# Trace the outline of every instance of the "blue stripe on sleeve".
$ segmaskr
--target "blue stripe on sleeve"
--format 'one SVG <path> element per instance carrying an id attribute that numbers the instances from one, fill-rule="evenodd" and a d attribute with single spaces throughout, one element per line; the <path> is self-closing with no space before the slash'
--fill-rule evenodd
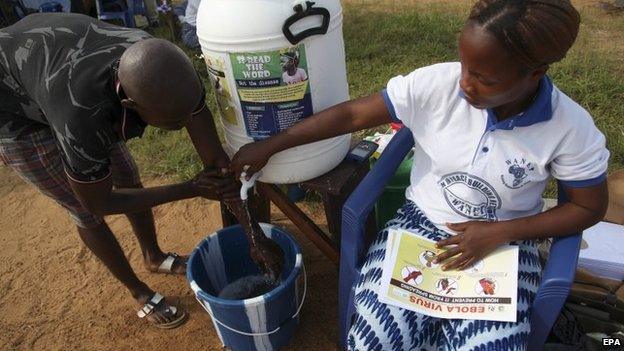
<path id="1" fill-rule="evenodd" d="M 386 89 L 383 89 L 381 92 L 385 103 L 393 121 L 394 122 L 401 122 L 401 120 L 396 116 L 396 112 L 392 103 L 392 102 L 389 97 Z"/>
<path id="2" fill-rule="evenodd" d="M 607 177 L 607 173 L 606 172 L 601 175 L 597 177 L 590 179 L 574 181 L 570 181 L 560 180 L 560 181 L 564 186 L 574 188 L 580 188 L 594 186 L 599 184 L 605 181 Z"/>

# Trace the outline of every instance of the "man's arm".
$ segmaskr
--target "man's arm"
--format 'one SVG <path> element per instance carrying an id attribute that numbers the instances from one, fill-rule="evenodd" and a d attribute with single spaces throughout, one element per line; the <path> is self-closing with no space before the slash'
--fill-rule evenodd
<path id="1" fill-rule="evenodd" d="M 203 164 L 205 169 L 222 168 L 227 168 L 229 165 L 229 158 L 223 149 L 214 123 L 213 116 L 206 105 L 202 111 L 192 118 L 187 125 L 186 129 L 193 144 Z"/>
<path id="2" fill-rule="evenodd" d="M 231 196 L 229 194 L 236 194 L 236 186 L 234 182 L 218 178 L 216 171 L 202 173 L 193 180 L 177 184 L 147 188 L 131 188 L 113 189 L 112 179 L 111 175 L 99 181 L 86 183 L 78 181 L 68 177 L 70 186 L 80 202 L 90 212 L 100 215 L 104 215 L 139 212 L 166 203 L 198 196 L 218 200 L 223 196 Z"/>
<path id="3" fill-rule="evenodd" d="M 222 197 L 229 198 L 237 194 L 236 184 L 232 179 L 222 178 L 221 168 L 227 168 L 230 160 L 223 150 L 209 109 L 206 107 L 191 119 L 186 127 L 192 142 L 201 159 L 205 169 L 208 170 L 191 181 L 170 185 L 149 188 L 113 189 L 111 176 L 96 182 L 81 182 L 70 177 L 70 185 L 82 205 L 90 211 L 100 215 L 139 212 L 161 204 L 199 196 L 220 201 Z"/>
<path id="4" fill-rule="evenodd" d="M 178 200 L 189 198 L 196 196 L 196 192 L 190 182 L 151 188 L 113 189 L 112 178 L 113 177 L 109 176 L 97 182 L 83 183 L 70 178 L 69 182 L 73 191 L 83 206 L 91 212 L 100 215 L 104 215 L 139 212 L 161 204 Z"/>

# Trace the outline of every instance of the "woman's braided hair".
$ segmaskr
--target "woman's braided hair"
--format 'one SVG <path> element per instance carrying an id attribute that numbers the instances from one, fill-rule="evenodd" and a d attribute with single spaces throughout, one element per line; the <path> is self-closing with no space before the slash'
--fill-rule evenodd
<path id="1" fill-rule="evenodd" d="M 509 53 L 520 61 L 528 70 L 557 62 L 563 59 L 577 37 L 580 21 L 580 16 L 569 0 L 479 0 L 472 9 L 468 21 L 482 26 L 493 35 L 506 48 Z"/>

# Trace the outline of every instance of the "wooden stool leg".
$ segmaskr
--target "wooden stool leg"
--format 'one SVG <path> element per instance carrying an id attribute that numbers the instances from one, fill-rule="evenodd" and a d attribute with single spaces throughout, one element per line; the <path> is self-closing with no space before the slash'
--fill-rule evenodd
<path id="1" fill-rule="evenodd" d="M 319 227 L 310 219 L 295 205 L 291 203 L 286 195 L 276 186 L 272 184 L 262 183 L 257 183 L 257 185 L 266 196 L 293 222 L 310 241 L 312 241 L 319 250 L 334 263 L 338 264 L 339 260 L 339 253 L 333 246 L 331 242 Z"/>
<path id="2" fill-rule="evenodd" d="M 252 202 L 256 210 L 258 221 L 267 223 L 271 223 L 270 201 L 265 194 L 261 190 L 257 185 L 254 189 L 254 193 L 252 197 Z"/>
<path id="3" fill-rule="evenodd" d="M 333 243 L 336 249 L 340 250 L 341 239 L 342 209 L 346 200 L 345 196 L 328 195 L 323 197 L 324 207 L 328 225 L 328 229 Z M 376 237 L 376 223 L 373 212 L 367 217 L 365 238 L 371 241 Z"/>
<path id="4" fill-rule="evenodd" d="M 339 251 L 340 244 L 341 232 L 342 212 L 342 208 L 346 199 L 342 196 L 338 196 L 329 194 L 323 194 L 323 200 L 324 208 L 328 226 L 328 230 L 331 235 L 331 239 L 334 246 Z"/>
<path id="5" fill-rule="evenodd" d="M 220 204 L 222 223 L 224 228 L 238 224 L 238 221 L 235 216 L 231 213 L 227 207 L 224 202 L 220 202 Z"/>

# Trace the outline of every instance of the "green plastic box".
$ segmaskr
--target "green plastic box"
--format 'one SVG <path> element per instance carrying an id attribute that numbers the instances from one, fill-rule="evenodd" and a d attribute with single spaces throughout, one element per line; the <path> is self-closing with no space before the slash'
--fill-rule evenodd
<path id="1" fill-rule="evenodd" d="M 405 192 L 410 183 L 410 174 L 412 166 L 413 155 L 413 151 L 411 151 L 399 166 L 395 174 L 388 183 L 384 191 L 378 200 L 375 206 L 375 217 L 377 225 L 377 230 L 379 230 L 385 226 L 386 222 L 393 218 L 398 210 L 405 202 Z M 376 159 L 371 158 L 370 161 L 371 168 L 375 165 Z"/>

